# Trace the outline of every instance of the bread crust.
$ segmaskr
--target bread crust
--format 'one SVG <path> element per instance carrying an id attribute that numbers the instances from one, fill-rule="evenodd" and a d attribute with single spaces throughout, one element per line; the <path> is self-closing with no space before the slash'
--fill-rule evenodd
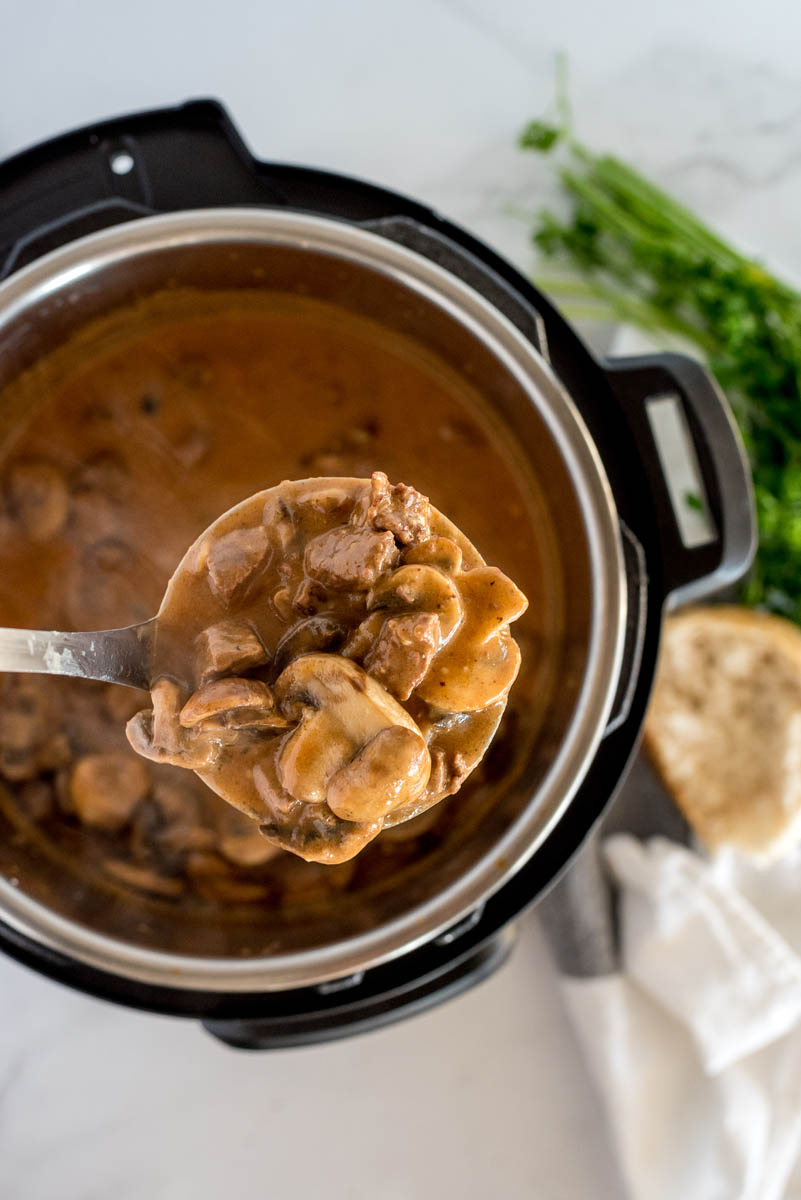
<path id="1" fill-rule="evenodd" d="M 801 629 L 785 619 L 736 606 L 709 606 L 690 609 L 666 619 L 654 691 L 644 727 L 645 747 L 658 772 L 695 833 L 712 850 L 728 844 L 761 861 L 773 859 L 801 840 Z"/>

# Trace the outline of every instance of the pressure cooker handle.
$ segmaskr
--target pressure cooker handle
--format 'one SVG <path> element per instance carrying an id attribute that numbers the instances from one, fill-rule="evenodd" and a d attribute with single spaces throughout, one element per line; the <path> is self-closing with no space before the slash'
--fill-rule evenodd
<path id="1" fill-rule="evenodd" d="M 671 607 L 697 600 L 735 583 L 750 566 L 756 547 L 756 524 L 751 477 L 741 439 L 728 403 L 709 372 L 692 358 L 674 352 L 640 357 L 609 359 L 605 365 L 607 376 L 633 435 L 651 485 L 660 537 L 663 593 Z M 699 522 L 697 510 L 705 510 L 706 519 Z"/>
<path id="2" fill-rule="evenodd" d="M 221 206 L 260 206 L 287 207 L 351 221 L 367 222 L 390 216 L 403 216 L 422 223 L 436 223 L 436 216 L 419 203 L 376 186 L 325 171 L 260 161 L 251 154 L 222 104 L 206 98 L 174 107 L 132 114 L 98 123 L 50 140 L 0 163 L 0 278 L 65 243 L 109 225 L 157 213 Z"/>
<path id="3" fill-rule="evenodd" d="M 0 278 L 57 246 L 108 225 L 155 213 L 220 205 L 283 204 L 286 198 L 249 152 L 223 107 L 214 100 L 197 100 L 178 107 L 149 111 L 104 121 L 47 141 L 0 164 Z"/>

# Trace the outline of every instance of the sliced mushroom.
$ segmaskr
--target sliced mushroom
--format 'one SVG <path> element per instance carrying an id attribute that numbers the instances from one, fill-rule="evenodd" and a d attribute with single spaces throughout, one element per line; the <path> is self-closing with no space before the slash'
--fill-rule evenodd
<path id="1" fill-rule="evenodd" d="M 215 817 L 218 847 L 223 856 L 234 865 L 246 868 L 250 868 L 262 865 L 280 853 L 277 847 L 261 834 L 257 825 L 249 818 L 228 804 L 217 806 L 219 811 L 215 812 Z"/>
<path id="2" fill-rule="evenodd" d="M 367 602 L 370 610 L 383 609 L 394 611 L 416 611 L 432 613 L 439 617 L 441 638 L 443 645 L 451 638 L 462 619 L 463 609 L 458 589 L 453 581 L 441 570 L 434 566 L 419 564 L 408 564 L 400 567 L 381 580 L 371 592 Z"/>
<path id="3" fill-rule="evenodd" d="M 141 711 L 129 720 L 126 726 L 126 735 L 132 748 L 143 757 L 159 763 L 167 763 L 193 770 L 209 769 L 215 763 L 222 748 L 219 729 L 210 733 L 195 729 L 185 729 L 180 725 L 179 716 L 183 702 L 181 688 L 172 680 L 165 678 L 156 681 L 151 690 L 152 708 Z"/>
<path id="4" fill-rule="evenodd" d="M 42 779 L 35 779 L 23 783 L 15 793 L 15 800 L 26 815 L 36 822 L 44 821 L 52 815 L 55 807 L 52 783 Z"/>
<path id="5" fill-rule="evenodd" d="M 514 583 L 496 567 L 481 566 L 464 573 L 459 577 L 458 585 L 465 611 L 464 635 L 482 642 L 522 615 L 529 605 L 526 597 Z"/>
<path id="6" fill-rule="evenodd" d="M 199 725 L 236 729 L 249 728 L 286 728 L 287 722 L 275 708 L 275 702 L 269 687 L 261 681 L 243 678 L 229 677 L 207 683 L 194 693 L 180 711 L 179 722 L 184 729 L 191 729 Z"/>
<path id="7" fill-rule="evenodd" d="M 260 826 L 261 832 L 267 840 L 280 849 L 287 851 L 311 863 L 334 865 L 348 862 L 381 832 L 382 822 L 356 823 L 342 820 L 334 815 L 327 806 L 304 805 L 300 814 L 291 820 L 266 822 Z"/>
<path id="8" fill-rule="evenodd" d="M 165 677 L 156 681 L 151 689 L 151 697 L 153 708 L 153 740 L 156 745 L 163 748 L 167 753 L 179 753 L 182 743 L 178 717 L 183 701 L 183 692 L 179 685 L 172 679 Z"/>
<path id="9" fill-rule="evenodd" d="M 150 786 L 149 773 L 144 763 L 126 753 L 89 754 L 76 763 L 70 779 L 70 795 L 76 813 L 83 824 L 108 832 L 118 832 L 129 822 L 136 808 L 146 796 Z"/>
<path id="10" fill-rule="evenodd" d="M 282 550 L 286 550 L 292 542 L 296 532 L 295 522 L 289 504 L 282 498 L 272 493 L 268 497 L 264 505 L 262 520 L 264 526 L 271 531 L 273 536 Z"/>
<path id="11" fill-rule="evenodd" d="M 337 620 L 326 615 L 309 617 L 297 623 L 283 636 L 276 648 L 274 662 L 276 669 L 280 672 L 291 662 L 302 654 L 328 650 L 343 639 L 346 631 L 344 626 Z"/>
<path id="12" fill-rule="evenodd" d="M 517 675 L 520 664 L 520 650 L 508 631 L 508 624 L 524 612 L 528 602 L 513 583 L 496 568 L 478 567 L 459 576 L 459 588 L 464 605 L 464 622 L 451 641 L 437 656 L 416 694 L 436 708 L 451 712 L 475 712 L 504 699 Z"/>
<path id="13" fill-rule="evenodd" d="M 11 513 L 31 540 L 37 542 L 48 541 L 60 532 L 66 522 L 69 511 L 69 494 L 63 475 L 54 465 L 43 461 L 32 460 L 18 463 L 11 468 L 7 480 L 7 492 Z"/>
<path id="14" fill-rule="evenodd" d="M 178 878 L 163 875 L 149 869 L 124 860 L 108 859 L 104 864 L 106 872 L 118 881 L 142 891 L 161 897 L 172 899 L 180 897 L 184 890 L 184 883 Z"/>
<path id="15" fill-rule="evenodd" d="M 339 769 L 329 782 L 326 797 L 328 805 L 335 814 L 345 820 L 357 822 L 374 821 L 385 817 L 392 811 L 414 802 L 426 787 L 430 771 L 430 759 L 425 742 L 420 734 L 405 727 L 394 726 L 377 733 L 349 763 Z"/>
<path id="16" fill-rule="evenodd" d="M 272 598 L 272 605 L 281 620 L 289 622 L 293 616 L 294 610 L 291 593 L 288 587 L 284 585 L 274 591 Z"/>
<path id="17" fill-rule="evenodd" d="M 403 562 L 413 564 L 425 564 L 437 567 L 451 575 L 456 575 L 461 571 L 463 558 L 462 551 L 456 542 L 449 538 L 442 536 L 435 536 L 411 546 L 403 553 Z"/>
<path id="18" fill-rule="evenodd" d="M 296 611 L 305 615 L 315 615 L 328 599 L 328 595 L 326 590 L 320 583 L 305 576 L 298 586 L 292 599 L 292 606 Z"/>
<path id="19" fill-rule="evenodd" d="M 44 759 L 61 759 L 47 763 L 50 770 L 69 762 L 69 747 L 59 728 L 59 716 L 53 693 L 47 688 L 45 680 L 34 676 L 4 676 L 0 684 L 0 776 L 14 782 L 35 778 L 45 766 Z"/>
<path id="20" fill-rule="evenodd" d="M 357 759 L 361 751 L 380 734 L 401 727 L 409 735 L 380 740 L 351 775 L 342 775 L 334 790 L 341 811 L 359 812 L 359 795 L 346 796 L 348 780 L 356 786 L 361 782 L 366 790 L 363 803 L 371 812 L 381 806 L 383 816 L 397 803 L 410 804 L 425 790 L 430 764 L 427 748 L 415 723 L 405 710 L 355 663 L 336 655 L 314 654 L 298 658 L 282 673 L 275 685 L 275 696 L 283 714 L 299 725 L 285 741 L 275 762 L 275 781 L 265 769 L 260 775 L 262 798 L 276 817 L 264 826 L 267 837 L 305 857 L 329 862 L 346 860 L 381 829 L 381 817 L 356 817 L 352 830 L 337 825 L 338 816 L 326 803 L 329 787 L 336 774 Z M 402 746 L 407 756 L 396 775 Z"/>

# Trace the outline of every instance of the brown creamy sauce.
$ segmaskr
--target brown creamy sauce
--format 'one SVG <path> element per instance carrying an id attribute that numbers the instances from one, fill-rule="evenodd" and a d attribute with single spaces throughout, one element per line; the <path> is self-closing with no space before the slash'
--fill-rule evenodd
<path id="1" fill-rule="evenodd" d="M 176 288 L 95 322 L 0 393 L 0 624 L 70 629 L 116 627 L 154 615 L 176 562 L 219 513 L 283 479 L 322 476 L 368 477 L 378 467 L 393 480 L 410 479 L 529 597 L 529 609 L 514 627 L 524 663 L 496 744 L 457 796 L 381 833 L 356 861 L 329 868 L 275 852 L 247 817 L 219 801 L 192 772 L 138 758 L 125 741 L 124 723 L 147 703 L 146 695 L 112 685 L 32 676 L 0 677 L 0 804 L 27 844 L 96 884 L 185 904 L 290 904 L 299 897 L 359 894 L 379 877 L 386 881 L 446 839 L 456 819 L 493 800 L 524 759 L 555 686 L 561 634 L 560 571 L 546 512 L 507 432 L 457 371 L 397 333 L 321 302 L 253 292 L 195 293 Z"/>
<path id="2" fill-rule="evenodd" d="M 152 706 L 128 722 L 129 744 L 146 759 L 194 770 L 214 792 L 255 821 L 268 841 L 309 861 L 340 863 L 352 858 L 383 830 L 419 815 L 459 789 L 484 754 L 498 726 L 521 658 L 508 626 L 528 607 L 525 597 L 499 569 L 485 565 L 475 549 L 417 490 L 376 471 L 369 481 L 336 477 L 285 482 L 247 499 L 221 518 L 190 548 L 170 582 L 156 622 Z"/>

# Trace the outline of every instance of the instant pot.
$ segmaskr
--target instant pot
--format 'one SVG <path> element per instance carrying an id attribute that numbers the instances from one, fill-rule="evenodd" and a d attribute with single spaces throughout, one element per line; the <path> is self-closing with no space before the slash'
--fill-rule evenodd
<path id="1" fill-rule="evenodd" d="M 446 999 L 492 973 L 514 943 L 514 918 L 550 888 L 598 820 L 625 775 L 637 743 L 654 675 L 663 610 L 730 586 L 748 567 L 756 543 L 750 476 L 728 406 L 704 367 L 676 354 L 598 361 L 542 293 L 487 246 L 424 206 L 380 187 L 328 172 L 254 160 L 219 103 L 202 101 L 108 121 L 48 142 L 0 164 L 0 386 L 97 314 L 176 279 L 196 287 L 259 286 L 299 290 L 369 314 L 460 363 L 496 410 L 540 478 L 561 547 L 570 637 L 557 699 L 504 812 L 428 889 L 371 927 L 343 929 L 325 945 L 287 945 L 271 956 L 226 958 L 140 947 L 61 913 L 26 888 L 25 877 L 0 879 L 0 945 L 7 953 L 44 974 L 97 996 L 139 1008 L 200 1019 L 211 1033 L 234 1046 L 262 1048 L 320 1041 L 378 1027 Z M 688 533 L 681 506 L 706 508 L 706 523 Z M 666 410 L 674 433 L 672 451 L 658 435 Z M 685 481 L 684 492 L 663 468 L 669 456 Z"/>

